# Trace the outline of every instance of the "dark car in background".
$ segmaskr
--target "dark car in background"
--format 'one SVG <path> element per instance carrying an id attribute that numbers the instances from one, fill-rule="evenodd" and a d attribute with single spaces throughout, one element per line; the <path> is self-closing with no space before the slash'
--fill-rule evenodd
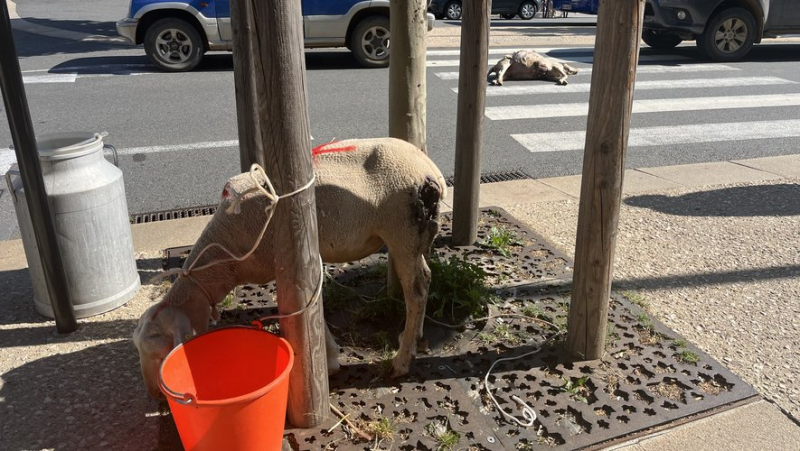
<path id="1" fill-rule="evenodd" d="M 642 39 L 648 46 L 658 49 L 671 49 L 685 40 L 695 40 L 697 45 L 714 61 L 735 61 L 744 57 L 755 43 L 761 42 L 762 38 L 772 38 L 780 35 L 800 33 L 800 0 L 647 0 L 645 7 Z"/>
<path id="2" fill-rule="evenodd" d="M 491 14 L 496 14 L 506 19 L 512 19 L 517 16 L 525 20 L 531 20 L 538 12 L 542 11 L 542 0 L 493 0 L 492 5 Z M 457 20 L 461 19 L 463 13 L 462 0 L 431 0 L 428 11 L 433 14 L 438 19 L 442 19 Z"/>

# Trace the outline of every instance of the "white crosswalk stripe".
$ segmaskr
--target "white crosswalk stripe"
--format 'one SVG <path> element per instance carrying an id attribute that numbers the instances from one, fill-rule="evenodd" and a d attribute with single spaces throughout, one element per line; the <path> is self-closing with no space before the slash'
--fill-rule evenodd
<path id="1" fill-rule="evenodd" d="M 23 84 L 29 84 L 54 83 L 74 83 L 77 77 L 77 73 L 47 73 L 42 75 L 29 75 L 23 74 Z"/>
<path id="2" fill-rule="evenodd" d="M 685 65 L 672 65 L 668 66 L 652 65 L 646 65 L 637 67 L 637 74 L 681 73 L 715 72 L 730 71 L 738 71 L 741 69 L 721 64 L 687 64 Z M 436 72 L 436 76 L 443 80 L 458 80 L 459 76 L 459 72 Z M 579 68 L 579 75 L 586 75 L 591 74 L 593 68 L 584 68 Z"/>
<path id="3" fill-rule="evenodd" d="M 0 176 L 5 175 L 8 171 L 12 164 L 16 163 L 16 157 L 14 151 L 8 148 L 0 148 Z M 5 189 L 4 183 L 0 188 Z"/>
<path id="4" fill-rule="evenodd" d="M 685 89 L 729 87 L 782 85 L 797 84 L 797 82 L 776 77 L 731 77 L 726 78 L 679 79 L 675 80 L 650 80 L 636 81 L 635 90 Z M 553 83 L 537 83 L 533 84 L 516 84 L 512 86 L 494 86 L 486 91 L 486 97 L 507 96 L 517 96 L 531 94 L 579 93 L 590 91 L 590 83 L 571 83 L 565 86 L 557 86 Z M 458 92 L 458 88 L 454 86 L 453 91 Z"/>
<path id="5" fill-rule="evenodd" d="M 752 95 L 734 96 L 636 100 L 633 105 L 632 113 L 645 113 L 711 110 L 719 109 L 800 106 L 800 94 L 777 94 L 775 95 Z M 584 116 L 588 114 L 588 103 L 563 103 L 557 104 L 522 105 L 489 107 L 485 108 L 485 113 L 488 118 L 494 120 L 535 119 L 559 117 Z"/>
<path id="6" fill-rule="evenodd" d="M 640 61 L 653 61 L 637 67 L 636 91 L 664 91 L 651 93 L 647 99 L 633 100 L 632 114 L 651 113 L 673 113 L 714 110 L 728 110 L 755 120 L 700 124 L 695 123 L 631 128 L 628 141 L 628 148 L 645 148 L 706 143 L 717 143 L 800 137 L 800 83 L 789 79 L 774 77 L 739 76 L 746 65 L 683 62 L 679 55 L 643 55 Z M 537 125 L 520 122 L 520 130 L 541 130 L 548 119 L 571 117 L 585 117 L 588 113 L 588 95 L 576 103 L 574 97 L 564 102 L 541 103 L 535 96 L 568 93 L 589 94 L 591 85 L 587 82 L 575 83 L 592 73 L 592 49 L 557 49 L 544 48 L 535 50 L 564 61 L 586 62 L 590 65 L 578 65 L 579 74 L 570 78 L 571 83 L 565 86 L 543 81 L 517 82 L 487 88 L 485 116 L 492 121 L 523 120 L 538 120 Z M 512 138 L 531 153 L 549 152 L 580 151 L 584 148 L 586 129 L 559 132 L 511 133 Z M 428 51 L 428 65 L 433 68 L 435 75 L 457 93 L 458 71 L 447 71 L 446 67 L 458 67 L 459 48 Z M 763 121 L 762 111 L 774 111 L 766 108 L 784 108 L 789 113 L 778 120 Z M 490 50 L 490 55 L 507 54 L 517 49 L 499 48 Z M 771 86 L 780 89 L 756 93 L 752 90 Z M 723 91 L 708 91 L 716 88 L 746 88 Z M 509 100 L 499 101 L 512 96 L 516 104 L 508 105 Z M 658 77 L 659 73 L 669 75 L 669 79 Z M 680 120 L 681 115 L 672 114 L 671 118 Z M 545 128 L 553 131 L 552 125 Z"/>
<path id="7" fill-rule="evenodd" d="M 687 125 L 634 128 L 629 131 L 628 148 L 648 146 L 658 146 L 680 144 L 689 144 L 794 137 L 800 137 L 800 120 L 781 120 L 777 121 L 762 121 Z M 585 131 L 519 134 L 510 135 L 531 152 L 572 151 L 583 150 L 585 142 Z"/>
<path id="8" fill-rule="evenodd" d="M 642 55 L 639 59 L 640 62 L 682 61 L 689 60 L 689 58 L 681 55 Z M 593 63 L 593 56 L 555 57 L 548 55 L 553 60 L 569 63 Z M 427 60 L 425 64 L 429 67 L 459 67 L 459 60 L 453 59 L 449 59 L 447 60 Z M 488 68 L 489 66 L 493 66 L 497 62 L 490 60 Z"/>

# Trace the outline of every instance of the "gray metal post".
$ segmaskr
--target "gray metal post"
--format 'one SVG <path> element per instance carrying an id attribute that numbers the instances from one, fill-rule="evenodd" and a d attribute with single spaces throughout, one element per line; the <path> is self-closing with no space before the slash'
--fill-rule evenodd
<path id="1" fill-rule="evenodd" d="M 56 234 L 44 185 L 35 137 L 19 64 L 11 30 L 9 12 L 5 1 L 0 1 L 0 86 L 6 110 L 18 164 L 33 226 L 33 230 L 38 248 L 57 327 L 58 333 L 70 333 L 78 328 L 70 297 L 65 270 L 58 246 Z"/>

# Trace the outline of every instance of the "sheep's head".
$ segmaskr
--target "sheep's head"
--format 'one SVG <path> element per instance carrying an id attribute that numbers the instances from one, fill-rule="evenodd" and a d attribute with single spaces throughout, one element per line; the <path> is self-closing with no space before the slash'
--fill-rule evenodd
<path id="1" fill-rule="evenodd" d="M 189 318 L 179 309 L 162 302 L 151 306 L 140 318 L 133 335 L 133 341 L 139 353 L 141 370 L 145 385 L 152 398 L 159 399 L 163 397 L 160 391 L 158 374 L 161 364 L 171 350 L 176 346 L 192 336 L 193 332 Z"/>

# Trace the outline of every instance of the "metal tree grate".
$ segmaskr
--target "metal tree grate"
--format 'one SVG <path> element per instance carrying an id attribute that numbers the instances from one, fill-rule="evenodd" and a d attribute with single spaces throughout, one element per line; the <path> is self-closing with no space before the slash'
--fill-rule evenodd
<path id="1" fill-rule="evenodd" d="M 455 331 L 426 322 L 425 335 L 432 352 L 416 356 L 410 375 L 394 380 L 383 376 L 386 338 L 393 344 L 403 324 L 402 317 L 370 323 L 359 318 L 358 307 L 365 306 L 352 291 L 349 305 L 334 297 L 325 297 L 325 317 L 343 350 L 340 356 L 342 372 L 330 378 L 330 402 L 363 429 L 383 419 L 395 432 L 377 448 L 408 450 L 440 448 L 436 430 L 452 430 L 460 435 L 456 448 L 484 450 L 595 448 L 666 424 L 746 400 L 756 394 L 752 388 L 707 355 L 643 312 L 639 307 L 617 293 L 611 294 L 607 355 L 600 361 L 576 362 L 568 357 L 563 344 L 570 294 L 571 260 L 500 209 L 485 209 L 480 217 L 480 236 L 487 237 L 492 227 L 513 230 L 522 241 L 506 257 L 483 246 L 449 247 L 450 217 L 446 215 L 434 250 L 440 257 L 459 256 L 480 264 L 488 274 L 497 300 L 486 313 L 518 315 L 481 323 Z M 333 416 L 317 429 L 287 429 L 284 449 L 304 450 L 317 449 L 360 450 L 375 449 L 375 443 L 362 440 Z M 275 285 L 237 287 L 235 301 L 224 308 L 222 323 L 248 324 L 250 320 L 275 312 Z M 383 253 L 361 261 L 326 267 L 329 274 L 367 299 L 381 290 L 385 275 L 374 268 L 386 259 Z M 500 358 L 519 356 L 538 349 L 536 353 L 524 359 L 497 364 L 489 380 L 494 394 L 507 412 L 522 417 L 511 397 L 518 396 L 534 408 L 538 417 L 533 427 L 523 428 L 505 422 L 487 398 L 482 379 L 493 362 Z"/>
<path id="2" fill-rule="evenodd" d="M 481 184 L 493 183 L 507 181 L 518 180 L 533 179 L 530 175 L 520 169 L 517 170 L 501 172 L 490 172 L 481 174 L 480 179 Z M 451 187 L 454 186 L 454 176 L 446 177 L 446 184 Z"/>
<path id="3" fill-rule="evenodd" d="M 210 206 L 190 207 L 190 208 L 166 210 L 154 212 L 131 215 L 130 220 L 130 224 L 138 224 L 177 219 L 201 216 L 213 215 L 217 209 L 217 205 L 208 205 Z"/>

